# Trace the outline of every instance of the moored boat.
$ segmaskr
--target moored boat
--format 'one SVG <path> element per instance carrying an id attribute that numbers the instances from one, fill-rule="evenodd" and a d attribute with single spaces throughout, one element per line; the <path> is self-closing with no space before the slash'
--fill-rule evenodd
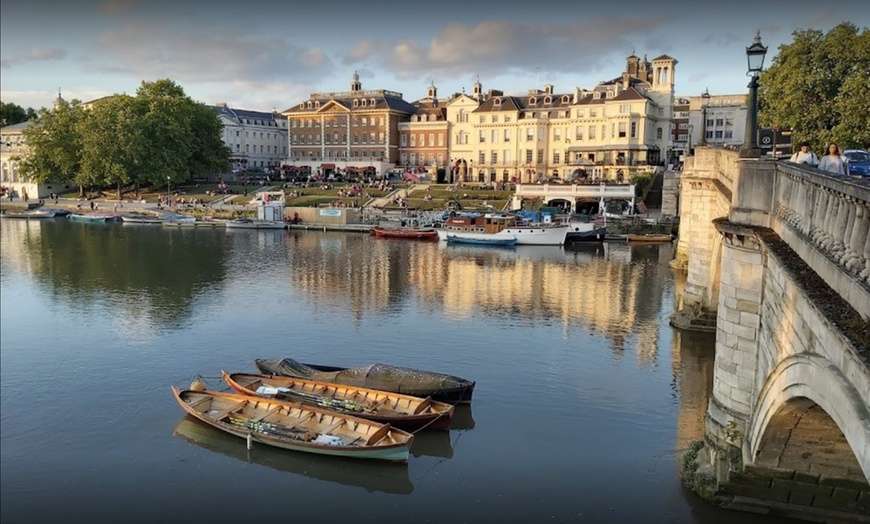
<path id="1" fill-rule="evenodd" d="M 517 245 L 517 238 L 513 237 L 509 238 L 504 237 L 492 238 L 488 238 L 482 235 L 473 236 L 470 234 L 464 234 L 459 233 L 455 234 L 446 234 L 448 244 L 459 244 L 476 245 L 500 247 L 511 247 Z"/>
<path id="2" fill-rule="evenodd" d="M 4 212 L 1 216 L 4 218 L 33 219 L 37 219 L 54 218 L 58 214 L 53 210 L 34 209 L 36 210 L 28 210 L 20 212 Z"/>
<path id="3" fill-rule="evenodd" d="M 430 397 L 435 401 L 453 404 L 471 402 L 476 382 L 455 376 L 423 370 L 376 363 L 349 368 L 301 363 L 289 358 L 282 359 L 255 359 L 255 364 L 259 371 L 265 374 L 287 376 L 393 392 L 420 397 Z"/>
<path id="4" fill-rule="evenodd" d="M 378 237 L 394 238 L 418 239 L 423 240 L 438 240 L 438 234 L 436 230 L 432 228 L 385 228 L 376 226 L 372 228 L 371 233 Z"/>
<path id="5" fill-rule="evenodd" d="M 255 220 L 244 218 L 231 220 L 226 222 L 226 228 L 231 229 L 287 229 L 287 223 L 276 221 Z"/>
<path id="6" fill-rule="evenodd" d="M 236 436 L 279 448 L 319 454 L 396 462 L 408 462 L 413 435 L 392 426 L 306 405 L 250 396 L 212 391 L 181 390 L 173 386 L 172 391 L 179 404 L 187 413 L 219 429 Z"/>
<path id="7" fill-rule="evenodd" d="M 418 429 L 424 427 L 435 429 L 449 429 L 454 409 L 452 405 L 425 398 L 353 386 L 284 376 L 238 373 L 230 374 L 222 370 L 222 376 L 225 383 L 238 393 L 294 402 L 300 402 L 407 429 Z"/>
<path id="8" fill-rule="evenodd" d="M 130 224 L 161 225 L 165 220 L 153 215 L 132 213 L 130 214 L 123 214 L 120 218 L 123 223 Z"/>
<path id="9" fill-rule="evenodd" d="M 630 242 L 637 242 L 658 243 L 671 242 L 673 239 L 672 235 L 668 234 L 628 234 L 626 239 Z"/>
<path id="10" fill-rule="evenodd" d="M 568 224 L 552 224 L 548 223 L 534 224 L 525 224 L 520 222 L 520 218 L 515 215 L 500 213 L 487 213 L 483 214 L 463 214 L 451 217 L 446 221 L 441 229 L 437 230 L 440 241 L 447 241 L 447 235 L 460 235 L 465 238 L 516 238 L 516 245 L 563 245 L 569 228 Z"/>
<path id="11" fill-rule="evenodd" d="M 580 242 L 592 242 L 605 240 L 607 233 L 607 227 L 598 226 L 594 223 L 575 222 L 568 223 L 569 229 L 566 235 L 565 244 Z"/>
<path id="12" fill-rule="evenodd" d="M 76 222 L 97 223 L 115 222 L 119 219 L 119 215 L 103 213 L 88 213 L 84 214 L 78 213 L 71 213 L 68 217 L 68 219 Z"/>

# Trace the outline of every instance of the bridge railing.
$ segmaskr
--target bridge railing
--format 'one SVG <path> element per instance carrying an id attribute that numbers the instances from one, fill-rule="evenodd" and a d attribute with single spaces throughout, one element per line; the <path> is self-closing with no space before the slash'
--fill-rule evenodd
<path id="1" fill-rule="evenodd" d="M 773 205 L 773 214 L 800 234 L 803 240 L 809 243 L 848 275 L 857 280 L 858 286 L 864 289 L 862 300 L 866 300 L 862 313 L 866 315 L 870 314 L 870 181 L 830 174 L 814 168 L 804 167 L 780 161 L 776 166 L 777 177 Z M 854 292 L 843 295 L 848 301 L 848 295 L 856 296 Z M 821 268 L 813 267 L 818 273 Z"/>
<path id="2" fill-rule="evenodd" d="M 623 198 L 632 199 L 635 195 L 635 185 L 609 185 L 605 184 L 593 185 L 535 184 L 517 184 L 515 193 L 518 197 L 535 196 L 546 198 Z"/>

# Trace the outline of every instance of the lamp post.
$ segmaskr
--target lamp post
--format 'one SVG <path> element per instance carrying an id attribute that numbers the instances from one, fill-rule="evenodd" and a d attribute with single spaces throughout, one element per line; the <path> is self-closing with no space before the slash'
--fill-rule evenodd
<path id="1" fill-rule="evenodd" d="M 167 176 L 167 195 L 168 203 L 170 208 L 172 207 L 171 188 L 171 180 L 170 176 Z"/>
<path id="2" fill-rule="evenodd" d="M 710 97 L 709 91 L 705 87 L 705 91 L 701 94 L 701 102 L 702 116 L 701 129 L 702 131 L 700 139 L 698 142 L 698 146 L 706 146 L 707 144 L 706 140 L 707 120 L 707 107 L 709 103 Z"/>
<path id="3" fill-rule="evenodd" d="M 739 153 L 740 158 L 758 158 L 762 155 L 757 140 L 757 101 L 758 77 L 763 68 L 764 59 L 768 48 L 762 45 L 760 37 L 760 31 L 758 31 L 751 46 L 746 48 L 748 68 L 747 74 L 751 79 L 748 85 L 749 89 L 749 93 L 744 141 Z"/>

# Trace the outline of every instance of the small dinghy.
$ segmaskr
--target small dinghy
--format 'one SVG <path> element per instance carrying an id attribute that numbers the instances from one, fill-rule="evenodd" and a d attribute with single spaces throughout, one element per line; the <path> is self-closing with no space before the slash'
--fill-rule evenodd
<path id="1" fill-rule="evenodd" d="M 302 404 L 221 392 L 184 390 L 172 386 L 173 393 L 181 407 L 189 414 L 214 427 L 241 438 L 280 448 L 311 453 L 366 459 L 373 459 L 404 463 L 408 461 L 413 435 L 384 424 Z"/>
<path id="2" fill-rule="evenodd" d="M 417 429 L 426 427 L 434 429 L 450 429 L 454 409 L 452 405 L 418 397 L 396 393 L 318 381 L 282 376 L 238 373 L 232 374 L 222 371 L 223 380 L 231 388 L 241 394 L 252 395 L 294 402 L 300 402 L 407 429 Z"/>
<path id="3" fill-rule="evenodd" d="M 475 382 L 451 375 L 378 363 L 349 368 L 301 363 L 289 358 L 267 360 L 255 358 L 255 364 L 259 371 L 265 374 L 286 376 L 392 392 L 419 397 L 430 397 L 435 401 L 453 404 L 471 402 Z"/>

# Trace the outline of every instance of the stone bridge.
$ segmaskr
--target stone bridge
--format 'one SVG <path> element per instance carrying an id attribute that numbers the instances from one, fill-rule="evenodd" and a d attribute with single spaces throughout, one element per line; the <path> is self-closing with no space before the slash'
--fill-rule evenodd
<path id="1" fill-rule="evenodd" d="M 870 186 L 869 181 L 827 174 L 816 169 L 762 159 L 739 159 L 736 151 L 699 147 L 680 176 L 680 234 L 673 266 L 687 271 L 685 288 L 671 322 L 678 327 L 716 330 L 714 383 L 708 407 L 704 444 L 696 449 L 684 478 L 695 490 L 725 506 L 774 513 L 823 522 L 870 521 L 870 251 Z"/>

